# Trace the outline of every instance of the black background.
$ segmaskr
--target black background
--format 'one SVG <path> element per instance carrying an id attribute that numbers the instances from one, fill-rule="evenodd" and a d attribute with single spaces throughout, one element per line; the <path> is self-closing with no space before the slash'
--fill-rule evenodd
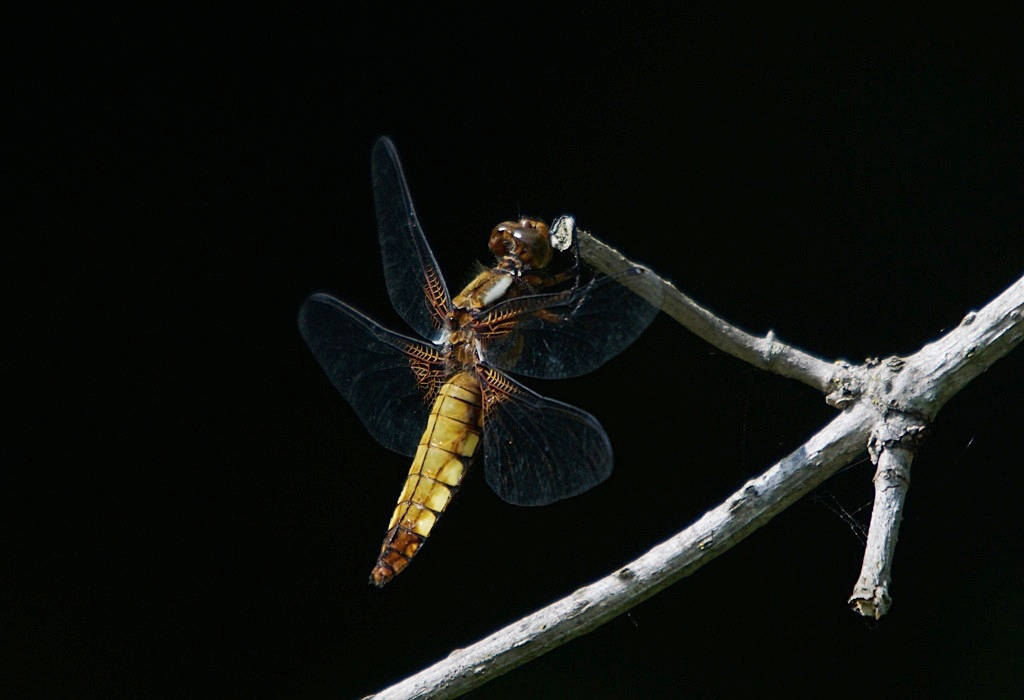
<path id="1" fill-rule="evenodd" d="M 4 576 L 5 686 L 11 696 L 354 697 L 373 692 L 607 573 L 681 529 L 805 440 L 834 415 L 819 395 L 800 385 L 752 370 L 661 317 L 631 349 L 591 376 L 529 386 L 593 412 L 617 449 L 613 478 L 585 496 L 538 510 L 503 505 L 473 470 L 443 523 L 410 569 L 382 591 L 365 584 L 408 462 L 375 444 L 317 366 L 296 332 L 296 309 L 311 291 L 331 291 L 396 329 L 404 331 L 383 290 L 369 179 L 369 148 L 381 133 L 396 141 L 424 227 L 453 288 L 465 280 L 494 223 L 523 213 L 547 219 L 564 212 L 742 328 L 779 336 L 822 357 L 854 360 L 914 351 L 1009 286 L 1024 270 L 1022 44 L 999 22 L 934 24 L 707 16 L 695 10 L 559 16 L 398 9 L 373 16 L 256 5 L 214 17 L 198 6 L 176 4 L 165 11 L 52 13 L 17 30 L 11 111 L 23 119 L 5 142 L 14 149 L 11 210 L 28 203 L 26 223 L 9 227 L 7 305 L 18 362 L 7 366 L 16 407 L 4 453 L 10 567 Z M 846 609 L 863 547 L 839 511 L 867 521 L 872 466 L 856 465 L 704 569 L 623 616 L 477 691 L 474 697 L 727 697 L 776 690 L 798 695 L 1016 696 L 1022 689 L 1024 546 L 1020 516 L 1022 357 L 1018 350 L 970 385 L 943 410 L 917 460 L 895 564 L 894 607 L 880 623 L 866 622 Z"/>

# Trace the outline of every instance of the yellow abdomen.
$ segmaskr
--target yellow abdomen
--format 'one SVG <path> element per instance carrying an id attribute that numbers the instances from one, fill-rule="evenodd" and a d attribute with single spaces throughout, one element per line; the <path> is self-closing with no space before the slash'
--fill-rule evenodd
<path id="1" fill-rule="evenodd" d="M 377 562 L 371 574 L 371 582 L 381 587 L 403 570 L 421 547 L 456 492 L 479 443 L 482 427 L 482 409 L 480 384 L 472 373 L 462 372 L 451 377 L 441 388 L 435 400 L 406 481 L 393 515 Z"/>

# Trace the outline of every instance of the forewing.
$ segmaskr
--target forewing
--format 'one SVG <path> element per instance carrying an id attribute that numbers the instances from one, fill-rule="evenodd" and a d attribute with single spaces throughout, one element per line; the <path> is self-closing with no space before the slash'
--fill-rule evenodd
<path id="1" fill-rule="evenodd" d="M 497 495 L 513 505 L 540 506 L 583 493 L 605 480 L 612 471 L 612 451 L 608 437 L 598 421 L 591 415 L 570 405 L 543 397 L 494 369 L 483 368 L 484 425 L 483 430 L 485 479 Z"/>
<path id="2" fill-rule="evenodd" d="M 395 148 L 389 139 L 381 138 L 376 142 L 372 154 L 371 168 L 379 235 L 385 278 L 392 305 L 405 321 L 422 337 L 434 341 L 451 307 L 451 300 L 440 270 L 419 224 Z"/>
<path id="3" fill-rule="evenodd" d="M 305 301 L 300 310 L 299 327 L 305 341 L 335 387 L 353 408 L 369 432 L 385 447 L 408 456 L 414 455 L 429 413 L 430 402 L 443 380 L 443 363 L 433 346 L 389 331 L 350 306 L 326 294 L 315 294 Z"/>
<path id="4" fill-rule="evenodd" d="M 584 286 L 560 292 L 515 298 L 496 304 L 479 320 L 477 336 L 483 345 L 485 359 L 494 366 L 523 375 L 548 379 L 578 376 L 590 372 L 620 353 L 643 332 L 658 312 L 658 306 L 630 290 L 625 284 L 643 282 L 643 276 L 652 274 L 644 268 L 634 267 L 612 276 L 600 276 Z"/>

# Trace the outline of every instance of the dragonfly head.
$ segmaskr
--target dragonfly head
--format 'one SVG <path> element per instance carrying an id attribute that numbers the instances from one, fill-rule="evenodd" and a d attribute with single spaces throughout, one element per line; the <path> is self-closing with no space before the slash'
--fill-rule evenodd
<path id="1" fill-rule="evenodd" d="M 522 217 L 518 222 L 508 221 L 500 223 L 492 230 L 489 242 L 489 249 L 500 260 L 512 257 L 521 264 L 521 269 L 541 269 L 548 265 L 552 258 L 552 249 L 547 225 L 543 222 Z"/>

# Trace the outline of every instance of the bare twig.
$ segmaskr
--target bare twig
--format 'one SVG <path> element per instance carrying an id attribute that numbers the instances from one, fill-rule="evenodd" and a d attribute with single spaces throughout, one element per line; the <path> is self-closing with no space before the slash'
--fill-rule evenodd
<path id="1" fill-rule="evenodd" d="M 799 449 L 742 488 L 682 532 L 611 575 L 592 584 L 465 649 L 457 650 L 444 660 L 373 697 L 378 698 L 429 698 L 458 696 L 594 628 L 691 573 L 730 548 L 858 456 L 868 446 L 877 465 L 876 499 L 864 568 L 851 602 L 860 613 L 881 616 L 889 605 L 888 587 L 898 524 L 917 438 L 949 398 L 1024 340 L 1024 277 L 977 313 L 969 314 L 957 329 L 908 358 L 896 358 L 852 367 L 844 363 L 830 363 L 779 342 L 771 333 L 760 339 L 723 322 L 653 273 L 642 277 L 644 285 L 658 285 L 651 298 L 661 298 L 663 311 L 722 350 L 762 368 L 803 382 L 826 393 L 830 403 L 844 411 Z M 591 236 L 580 236 L 582 255 L 594 266 L 609 273 L 635 264 Z"/>
<path id="2" fill-rule="evenodd" d="M 831 363 L 781 342 L 770 330 L 763 338 L 752 335 L 722 320 L 678 290 L 671 282 L 655 275 L 638 278 L 634 291 L 642 296 L 660 301 L 661 310 L 692 332 L 719 349 L 759 368 L 797 380 L 831 396 L 840 385 L 846 385 L 848 366 L 843 362 Z M 581 256 L 596 269 L 609 274 L 637 265 L 623 256 L 620 252 L 586 232 L 578 231 Z M 838 408 L 844 404 L 829 401 Z M 648 291 L 645 286 L 655 288 Z"/>
<path id="3" fill-rule="evenodd" d="M 724 351 L 768 371 L 799 380 L 827 393 L 826 401 L 840 409 L 863 398 L 873 406 L 884 409 L 872 434 L 870 454 L 877 468 L 874 481 L 876 494 L 861 573 L 849 602 L 862 615 L 878 618 L 888 612 L 891 569 L 903 505 L 909 485 L 911 463 L 924 430 L 948 399 L 1021 341 L 1023 280 L 1018 281 L 980 312 L 968 314 L 958 328 L 923 348 L 911 358 L 890 358 L 883 363 L 871 361 L 855 368 L 842 361 L 831 364 L 778 341 L 770 331 L 763 340 L 731 326 L 677 290 L 674 285 L 652 274 L 642 278 L 644 285 L 658 285 L 652 294 L 640 286 L 636 293 L 661 299 L 664 311 L 699 336 Z M 608 274 L 634 264 L 613 248 L 581 230 L 580 245 L 584 259 Z"/>
<path id="4" fill-rule="evenodd" d="M 869 452 L 877 468 L 874 479 L 875 497 L 860 577 L 849 600 L 853 609 L 863 616 L 878 619 L 887 612 L 891 602 L 889 587 L 891 580 L 891 570 L 903 507 L 910 481 L 910 469 L 918 439 L 924 429 L 920 423 L 907 420 L 903 414 L 898 414 L 875 427 L 869 441 Z"/>

